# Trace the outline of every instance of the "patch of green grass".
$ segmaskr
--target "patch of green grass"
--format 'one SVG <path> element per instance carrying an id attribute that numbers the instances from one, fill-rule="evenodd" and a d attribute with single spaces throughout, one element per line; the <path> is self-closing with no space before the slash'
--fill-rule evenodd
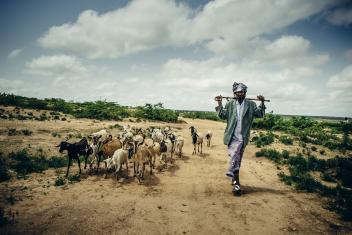
<path id="1" fill-rule="evenodd" d="M 55 137 L 61 138 L 61 135 L 60 134 L 56 132 L 52 132 L 52 136 Z"/>
<path id="2" fill-rule="evenodd" d="M 32 131 L 27 129 L 23 129 L 22 131 L 21 129 L 22 134 L 28 136 L 32 135 L 33 132 Z"/>
<path id="3" fill-rule="evenodd" d="M 56 177 L 54 185 L 56 186 L 60 186 L 65 185 L 66 181 L 65 177 L 61 176 L 57 176 L 57 179 Z"/>
<path id="4" fill-rule="evenodd" d="M 279 141 L 284 144 L 287 145 L 292 145 L 293 143 L 293 139 L 286 135 L 282 135 L 279 137 Z"/>
<path id="5" fill-rule="evenodd" d="M 68 175 L 67 180 L 68 178 L 69 183 L 79 182 L 80 180 L 80 175 L 78 174 L 70 175 L 72 174 Z"/>
<path id="6" fill-rule="evenodd" d="M 60 168 L 66 166 L 67 166 L 67 158 L 58 156 L 53 156 L 47 159 L 48 165 L 51 168 Z"/>
<path id="7" fill-rule="evenodd" d="M 282 154 L 281 156 L 280 152 L 277 151 L 273 149 L 262 149 L 259 151 L 255 153 L 256 157 L 265 157 L 277 163 L 280 163 Z"/>
<path id="8" fill-rule="evenodd" d="M 274 134 L 271 132 L 269 132 L 265 134 L 261 132 L 259 132 L 259 135 L 252 138 L 252 142 L 259 148 L 264 146 L 269 145 L 274 142 Z"/>
<path id="9" fill-rule="evenodd" d="M 117 124 L 111 125 L 110 124 L 109 129 L 113 129 L 116 128 L 119 130 L 123 130 L 123 126 L 119 125 L 121 124 L 115 123 Z"/>
<path id="10" fill-rule="evenodd" d="M 12 128 L 8 129 L 8 135 L 11 136 L 17 135 L 18 133 L 16 129 L 17 128 Z"/>
<path id="11" fill-rule="evenodd" d="M 5 181 L 10 179 L 11 177 L 9 173 L 9 171 L 8 158 L 4 156 L 4 154 L 0 152 L 0 182 Z"/>

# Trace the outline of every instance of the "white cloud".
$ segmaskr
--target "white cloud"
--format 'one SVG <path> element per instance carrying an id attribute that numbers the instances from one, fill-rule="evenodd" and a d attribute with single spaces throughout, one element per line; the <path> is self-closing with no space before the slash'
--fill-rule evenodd
<path id="1" fill-rule="evenodd" d="M 184 39 L 180 33 L 182 32 L 188 16 L 190 9 L 181 4 L 177 4 L 173 1 L 157 0 L 150 0 L 146 1 L 136 0 L 129 3 L 126 7 L 100 15 L 96 11 L 89 10 L 82 12 L 75 23 L 52 27 L 45 35 L 38 40 L 40 44 L 45 48 L 60 48 L 82 53 L 92 58 L 112 58 L 147 50 L 164 45 L 183 43 Z"/>
<path id="2" fill-rule="evenodd" d="M 87 72 L 87 68 L 79 61 L 77 57 L 73 56 L 65 55 L 61 54 L 59 55 L 45 56 L 41 56 L 32 60 L 31 62 L 26 63 L 26 72 L 33 74 L 45 75 L 50 76 L 64 76 L 77 75 L 81 75 Z"/>
<path id="3" fill-rule="evenodd" d="M 163 46 L 183 46 L 198 43 L 206 43 L 206 47 L 217 54 L 233 56 L 249 52 L 248 41 L 265 33 L 269 33 L 287 26 L 299 20 L 304 19 L 320 11 L 331 2 L 327 0 L 319 1 L 293 0 L 279 1 L 275 0 L 257 1 L 237 1 L 233 0 L 211 1 L 205 5 L 203 9 L 193 11 L 190 7 L 172 0 L 134 0 L 122 8 L 99 15 L 96 11 L 88 10 L 80 14 L 76 22 L 51 27 L 47 33 L 38 39 L 41 46 L 45 48 L 66 50 L 81 53 L 91 58 L 114 58 Z"/>
<path id="4" fill-rule="evenodd" d="M 22 49 L 15 49 L 9 53 L 8 58 L 11 59 L 15 58 L 15 57 L 19 56 L 22 51 Z"/>
<path id="5" fill-rule="evenodd" d="M 352 9 L 338 9 L 334 11 L 329 15 L 328 15 L 327 19 L 331 24 L 336 25 L 342 25 L 347 26 L 351 24 L 352 22 Z"/>
<path id="6" fill-rule="evenodd" d="M 349 60 L 352 60 L 352 49 L 348 49 L 350 50 L 346 50 L 344 54 L 345 58 Z"/>
<path id="7" fill-rule="evenodd" d="M 339 73 L 330 77 L 327 84 L 329 88 L 330 87 L 332 88 L 347 89 L 351 89 L 352 87 L 352 65 L 350 65 L 346 67 Z"/>
<path id="8" fill-rule="evenodd" d="M 324 64 L 329 60 L 329 56 L 325 54 L 312 55 L 310 51 L 311 44 L 310 41 L 300 36 L 290 35 L 284 35 L 272 42 L 261 42 L 261 45 L 258 45 L 254 52 L 253 59 L 262 63 L 274 63 L 278 65 L 289 66 L 296 66 L 301 64 L 308 65 L 320 65 Z"/>

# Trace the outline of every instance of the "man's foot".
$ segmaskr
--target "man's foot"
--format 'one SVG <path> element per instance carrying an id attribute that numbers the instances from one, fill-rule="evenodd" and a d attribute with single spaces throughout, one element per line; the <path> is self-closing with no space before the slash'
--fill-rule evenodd
<path id="1" fill-rule="evenodd" d="M 232 191 L 234 196 L 241 196 L 242 192 L 240 185 L 236 184 L 235 183 L 233 190 Z"/>

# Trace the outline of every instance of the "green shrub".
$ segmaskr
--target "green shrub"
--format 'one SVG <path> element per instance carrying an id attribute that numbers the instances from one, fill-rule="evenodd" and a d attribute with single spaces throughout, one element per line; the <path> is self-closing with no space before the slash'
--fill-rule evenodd
<path id="1" fill-rule="evenodd" d="M 58 168 L 62 167 L 67 166 L 68 162 L 67 164 L 67 158 L 63 157 L 53 156 L 51 158 L 47 159 L 48 165 L 51 168 Z"/>
<path id="2" fill-rule="evenodd" d="M 53 131 L 52 136 L 55 137 L 61 138 L 61 135 L 59 133 L 55 132 L 54 133 Z"/>
<path id="3" fill-rule="evenodd" d="M 265 157 L 277 163 L 280 163 L 281 157 L 281 156 L 280 152 L 277 151 L 273 149 L 262 149 L 259 151 L 255 153 L 256 157 Z"/>
<path id="4" fill-rule="evenodd" d="M 80 180 L 80 175 L 79 174 L 76 174 L 72 175 L 68 175 L 67 179 L 68 179 L 70 183 L 77 182 L 81 181 Z"/>
<path id="5" fill-rule="evenodd" d="M 21 129 L 22 134 L 28 136 L 32 135 L 33 132 L 27 129 L 23 129 L 22 131 Z"/>
<path id="6" fill-rule="evenodd" d="M 21 151 L 15 152 L 10 153 L 9 157 L 12 161 L 11 164 L 11 168 L 15 170 L 18 173 L 23 175 L 34 172 L 41 172 L 49 168 L 46 160 L 44 156 L 43 155 L 39 156 L 30 156 L 27 151 L 26 149 L 22 149 Z"/>
<path id="7" fill-rule="evenodd" d="M 116 128 L 120 130 L 123 130 L 123 126 L 119 125 L 121 124 L 115 123 L 117 124 L 111 125 L 110 124 L 109 129 L 113 129 Z"/>
<path id="8" fill-rule="evenodd" d="M 196 111 L 191 111 L 193 112 L 180 112 L 181 116 L 185 118 L 200 119 L 204 119 L 216 121 L 220 121 L 221 120 L 218 116 L 216 112 L 197 111 Z"/>
<path id="9" fill-rule="evenodd" d="M 152 120 L 156 120 L 170 122 L 177 122 L 178 116 L 180 114 L 172 110 L 166 109 L 163 107 L 162 103 L 159 103 L 154 105 L 150 104 L 146 104 L 145 106 L 140 106 L 136 108 L 135 113 L 134 112 L 135 117 L 140 118 Z"/>
<path id="10" fill-rule="evenodd" d="M 13 136 L 18 134 L 18 130 L 17 132 L 16 128 L 11 128 L 9 129 L 8 130 L 8 134 L 9 136 Z"/>
<path id="11" fill-rule="evenodd" d="M 293 143 L 293 139 L 286 135 L 283 135 L 279 137 L 279 141 L 286 145 L 292 145 Z"/>
<path id="12" fill-rule="evenodd" d="M 55 180 L 55 186 L 60 186 L 65 185 L 66 181 L 66 179 L 62 176 L 57 176 L 57 178 Z"/>
<path id="13" fill-rule="evenodd" d="M 10 179 L 11 177 L 9 173 L 9 165 L 8 160 L 4 155 L 4 154 L 0 152 L 0 182 L 5 181 Z"/>
<path id="14" fill-rule="evenodd" d="M 290 156 L 290 152 L 286 150 L 283 150 L 281 154 L 281 155 L 284 159 L 288 159 Z"/>
<path id="15" fill-rule="evenodd" d="M 263 146 L 268 145 L 274 142 L 274 134 L 271 132 L 266 133 L 268 134 L 264 134 L 261 132 L 260 131 L 259 136 L 252 137 L 252 142 L 259 148 Z"/>
<path id="16" fill-rule="evenodd" d="M 335 178 L 331 175 L 332 174 L 325 171 L 321 173 L 320 176 L 322 180 L 330 182 L 336 182 Z"/>
<path id="17" fill-rule="evenodd" d="M 335 190 L 334 196 L 330 198 L 328 209 L 335 211 L 342 216 L 342 219 L 350 221 L 352 220 L 352 194 L 351 190 L 345 189 L 339 186 L 337 186 Z"/>

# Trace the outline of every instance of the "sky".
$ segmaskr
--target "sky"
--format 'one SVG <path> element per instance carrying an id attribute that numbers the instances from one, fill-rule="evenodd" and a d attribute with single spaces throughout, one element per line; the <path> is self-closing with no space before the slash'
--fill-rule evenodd
<path id="1" fill-rule="evenodd" d="M 216 95 L 231 95 L 233 82 L 242 82 L 248 86 L 247 97 L 254 98 L 258 95 L 263 95 L 271 101 L 266 104 L 268 112 L 279 114 L 352 117 L 352 0 L 231 0 L 199 1 L 175 0 L 77 0 L 73 1 L 65 0 L 1 0 L 0 5 L 0 91 L 29 97 L 46 98 L 60 98 L 76 102 L 105 100 L 131 106 L 162 102 L 167 109 L 214 111 Z"/>

